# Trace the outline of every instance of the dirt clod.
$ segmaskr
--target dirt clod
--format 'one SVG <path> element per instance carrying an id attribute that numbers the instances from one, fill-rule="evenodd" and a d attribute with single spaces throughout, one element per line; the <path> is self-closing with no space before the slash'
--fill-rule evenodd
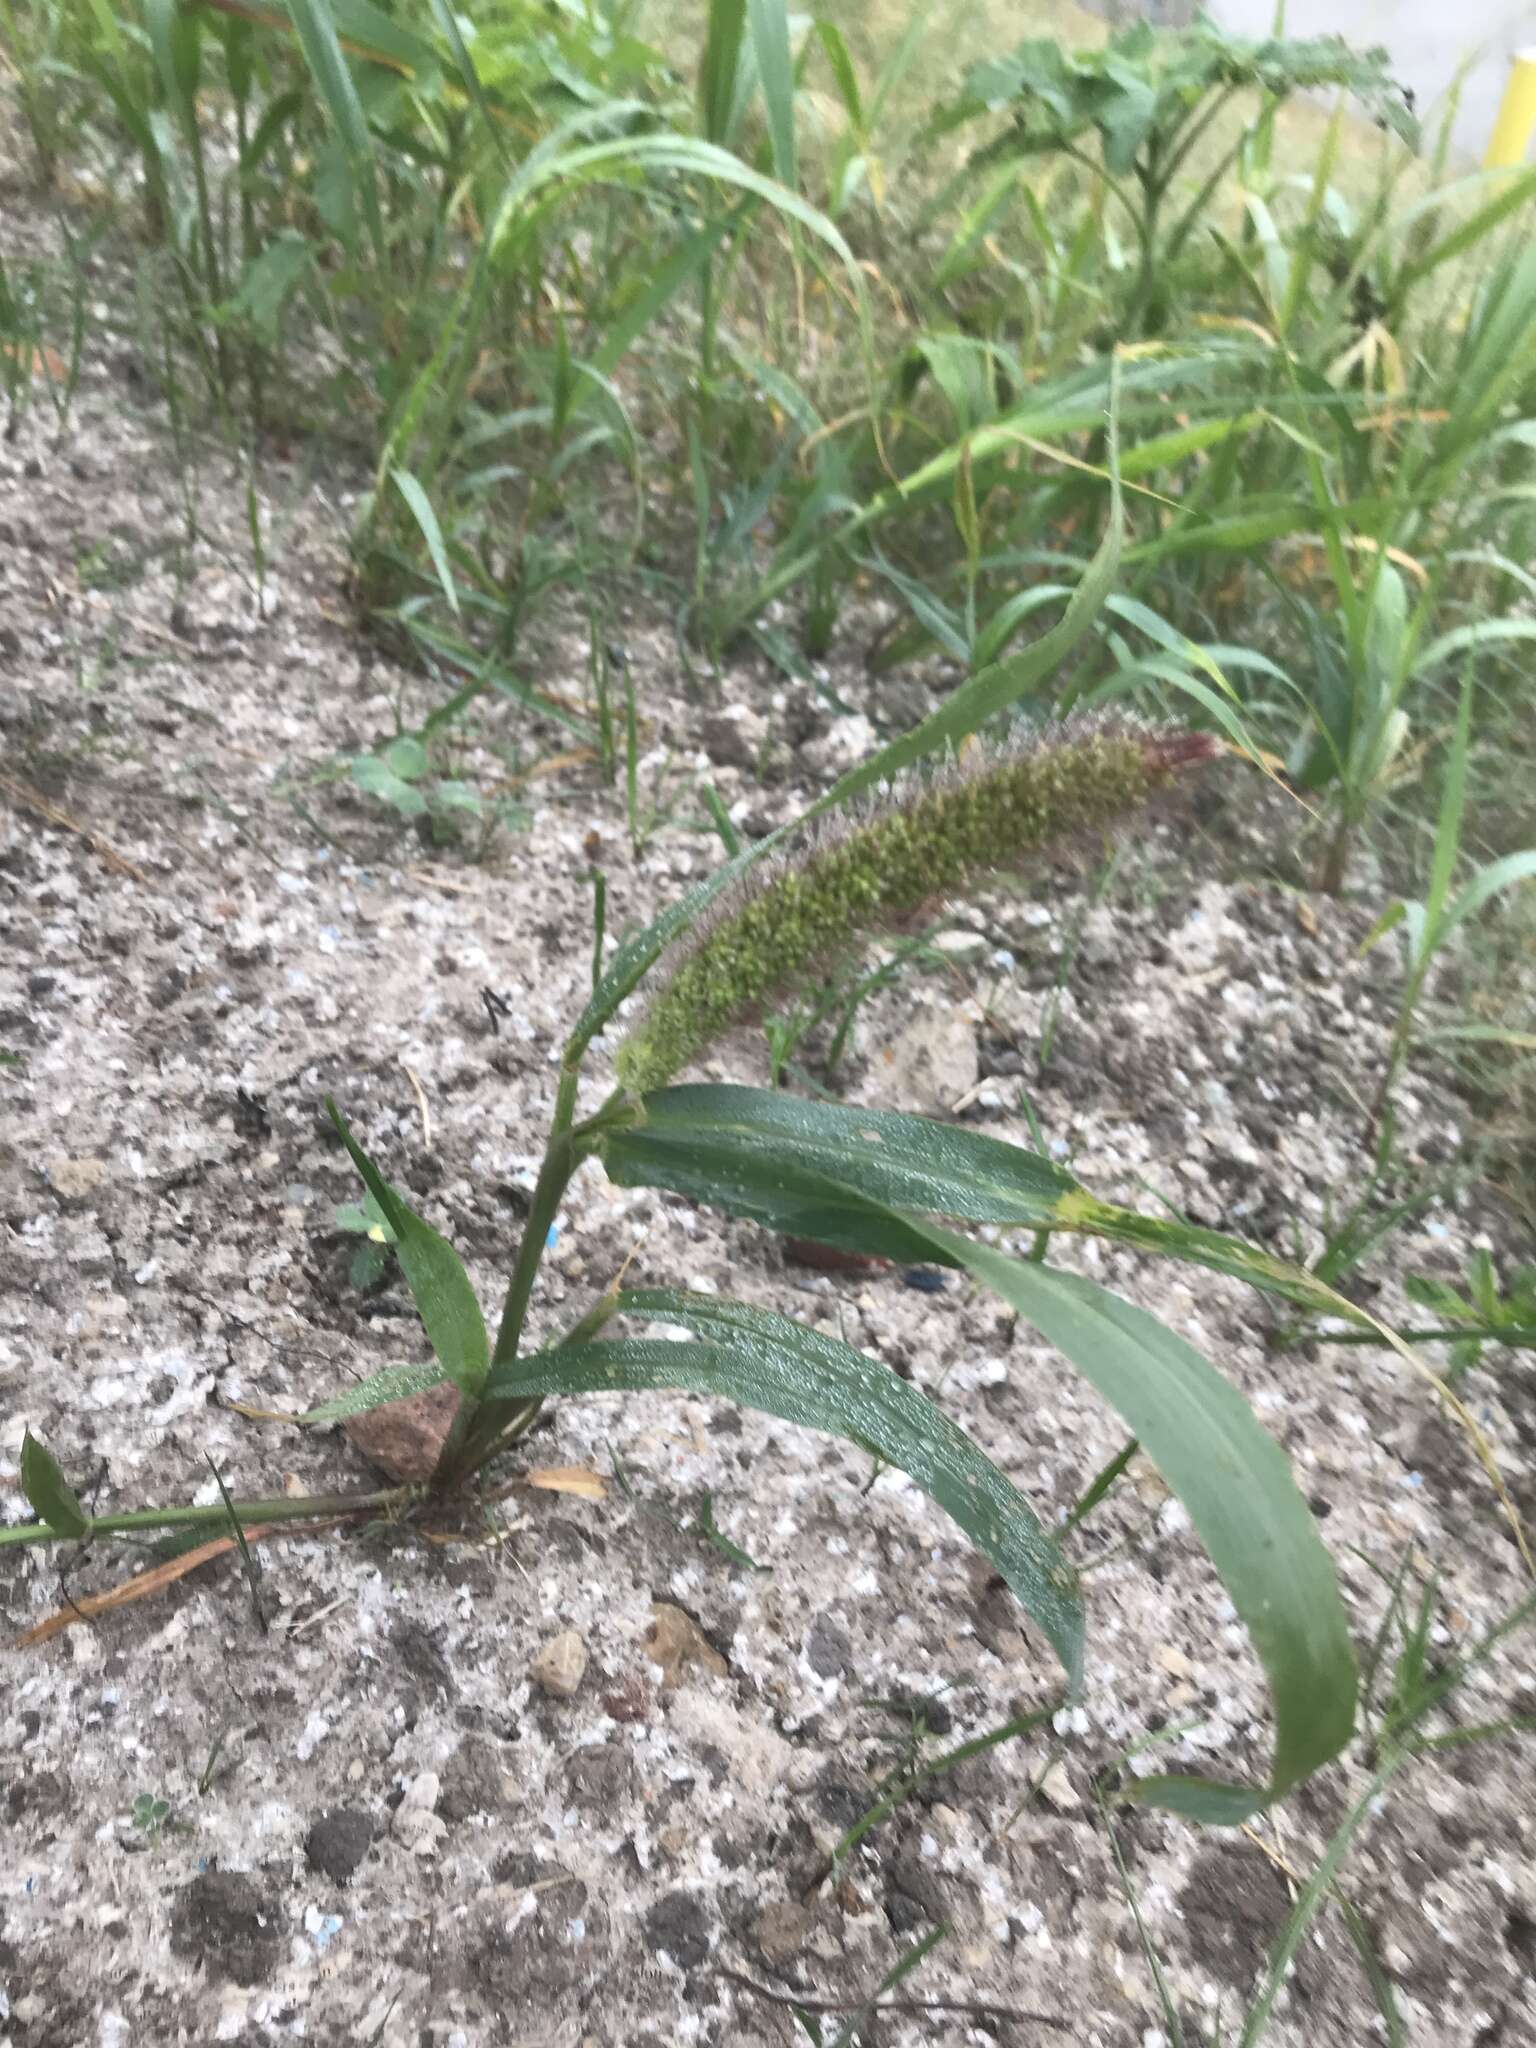
<path id="1" fill-rule="evenodd" d="M 356 1808 L 333 1808 L 322 1812 L 315 1817 L 305 1838 L 305 1856 L 309 1867 L 342 1885 L 350 1881 L 366 1855 L 374 1837 L 374 1824 L 369 1815 Z"/>
<path id="2" fill-rule="evenodd" d="M 695 1969 L 707 1959 L 711 1951 L 712 1923 L 704 1904 L 696 1894 L 679 1890 L 665 1895 L 646 1914 L 644 1924 L 646 1940 L 653 1952 L 669 1957 L 682 1970 Z"/>
<path id="3" fill-rule="evenodd" d="M 274 1898 L 248 1874 L 214 1869 L 199 1874 L 178 1893 L 171 1917 L 171 1943 L 174 1950 L 203 1968 L 211 1978 L 224 1978 L 244 1986 L 261 1984 L 271 1975 L 284 1949 L 284 1933 Z"/>

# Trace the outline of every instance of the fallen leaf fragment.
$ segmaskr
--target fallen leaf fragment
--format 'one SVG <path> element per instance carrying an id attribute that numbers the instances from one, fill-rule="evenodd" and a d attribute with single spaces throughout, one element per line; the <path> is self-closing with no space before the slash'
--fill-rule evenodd
<path id="1" fill-rule="evenodd" d="M 525 1474 L 523 1483 L 529 1487 L 566 1494 L 596 1501 L 606 1500 L 606 1484 L 600 1475 L 586 1468 L 574 1467 L 537 1468 Z"/>

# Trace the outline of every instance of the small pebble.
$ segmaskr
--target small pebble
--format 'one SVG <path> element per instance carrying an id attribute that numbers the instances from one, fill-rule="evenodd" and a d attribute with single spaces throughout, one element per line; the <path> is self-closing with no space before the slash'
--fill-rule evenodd
<path id="1" fill-rule="evenodd" d="M 570 1698 L 577 1692 L 587 1668 L 589 1652 L 581 1635 L 574 1630 L 566 1630 L 554 1637 L 539 1651 L 531 1666 L 531 1676 L 540 1689 L 553 1698 Z"/>

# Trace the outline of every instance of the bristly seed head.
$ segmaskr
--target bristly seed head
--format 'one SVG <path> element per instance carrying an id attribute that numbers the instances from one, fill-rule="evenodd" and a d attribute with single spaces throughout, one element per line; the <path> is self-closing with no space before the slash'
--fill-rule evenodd
<path id="1" fill-rule="evenodd" d="M 897 922 L 984 872 L 1005 870 L 1042 847 L 1086 829 L 1110 829 L 1186 769 L 1215 757 L 1220 746 L 1207 735 L 1074 720 L 1045 737 L 969 751 L 965 758 L 938 770 L 906 776 L 868 806 L 816 826 L 792 852 L 762 861 L 662 958 L 658 992 L 617 1053 L 618 1078 L 635 1095 L 662 1087 L 727 1029 L 755 1013 L 775 990 L 866 931 Z"/>

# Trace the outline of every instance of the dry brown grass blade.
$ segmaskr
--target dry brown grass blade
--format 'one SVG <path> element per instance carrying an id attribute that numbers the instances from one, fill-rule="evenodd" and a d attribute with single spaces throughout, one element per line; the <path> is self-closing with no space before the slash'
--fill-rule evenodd
<path id="1" fill-rule="evenodd" d="M 19 1650 L 36 1646 L 80 1622 L 93 1620 L 137 1601 L 155 1595 L 191 1571 L 236 1549 L 236 1539 L 231 1535 L 223 1535 L 148 1570 L 100 1594 L 84 1596 L 59 1609 L 13 1641 L 12 1647 Z M 269 1535 L 277 1525 L 262 1523 L 244 1531 L 248 1544 Z"/>
<path id="2" fill-rule="evenodd" d="M 71 816 L 23 781 L 0 770 L 0 787 L 14 804 L 79 837 L 115 872 L 148 886 L 149 879 L 142 870 L 122 856 L 99 834 Z"/>
<path id="3" fill-rule="evenodd" d="M 19 343 L 0 343 L 0 355 L 13 362 L 20 362 L 30 375 L 46 374 L 56 383 L 60 383 L 68 376 L 68 365 L 56 351 L 45 345 L 31 348 L 29 361 L 24 345 Z"/>
<path id="4" fill-rule="evenodd" d="M 572 1467 L 536 1468 L 523 1475 L 523 1484 L 532 1488 L 552 1491 L 597 1501 L 606 1499 L 606 1484 L 600 1475 L 586 1468 Z"/>

